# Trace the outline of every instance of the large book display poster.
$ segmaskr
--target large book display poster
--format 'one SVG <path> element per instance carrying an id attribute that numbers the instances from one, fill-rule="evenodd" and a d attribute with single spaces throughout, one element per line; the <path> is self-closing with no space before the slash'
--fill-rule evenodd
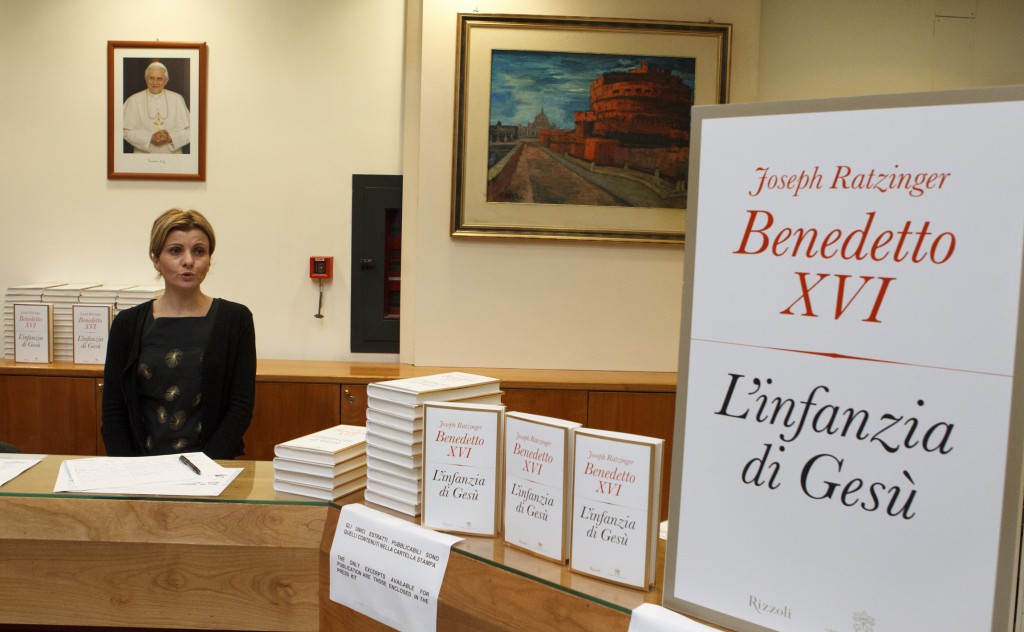
<path id="1" fill-rule="evenodd" d="M 1007 630 L 1012 626 L 1020 544 L 1022 417 L 1020 371 L 1021 276 L 1024 203 L 1021 187 L 1024 145 L 1024 88 L 695 108 L 678 396 L 671 510 L 664 597 L 667 607 L 737 630 L 840 632 Z"/>

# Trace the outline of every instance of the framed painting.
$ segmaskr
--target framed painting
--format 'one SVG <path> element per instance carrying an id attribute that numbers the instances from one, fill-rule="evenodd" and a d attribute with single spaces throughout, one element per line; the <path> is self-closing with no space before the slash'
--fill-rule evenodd
<path id="1" fill-rule="evenodd" d="M 108 75 L 108 129 L 107 170 L 109 179 L 162 180 L 205 180 L 206 82 L 207 47 L 205 43 L 140 42 L 109 41 L 107 51 Z"/>
<path id="2" fill-rule="evenodd" d="M 510 15 L 459 14 L 458 23 L 451 227 L 453 237 L 535 238 L 676 243 L 684 242 L 690 132 L 690 110 L 693 105 L 726 103 L 728 99 L 731 32 L 730 24 Z"/>

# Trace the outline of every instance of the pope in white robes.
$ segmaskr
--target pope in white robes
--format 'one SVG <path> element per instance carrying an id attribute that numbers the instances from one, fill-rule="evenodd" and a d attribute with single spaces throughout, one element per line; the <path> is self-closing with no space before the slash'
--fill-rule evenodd
<path id="1" fill-rule="evenodd" d="M 164 89 L 169 78 L 167 68 L 159 62 L 154 62 L 147 67 L 145 74 L 147 89 L 134 94 L 125 101 L 123 122 L 125 139 L 134 149 L 134 153 L 182 153 L 182 148 L 190 143 L 190 114 L 184 99 L 179 93 Z"/>

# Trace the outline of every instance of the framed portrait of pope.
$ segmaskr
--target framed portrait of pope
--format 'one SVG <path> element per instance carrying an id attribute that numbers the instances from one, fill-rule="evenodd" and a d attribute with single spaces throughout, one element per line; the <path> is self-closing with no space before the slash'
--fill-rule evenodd
<path id="1" fill-rule="evenodd" d="M 206 43 L 139 42 L 110 41 L 107 49 L 108 71 L 108 179 L 163 180 L 205 180 L 206 80 Z"/>

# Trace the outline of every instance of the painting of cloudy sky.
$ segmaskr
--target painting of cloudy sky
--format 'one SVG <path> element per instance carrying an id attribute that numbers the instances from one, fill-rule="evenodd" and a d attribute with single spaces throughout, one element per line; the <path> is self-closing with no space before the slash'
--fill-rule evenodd
<path id="1" fill-rule="evenodd" d="M 590 110 L 589 85 L 603 73 L 613 71 L 626 71 L 639 67 L 645 58 L 649 65 L 669 69 L 692 88 L 694 84 L 695 59 L 688 58 L 531 51 L 493 50 L 491 59 L 490 124 L 516 125 L 530 123 L 542 108 L 551 122 L 559 128 L 568 130 L 574 128 L 574 112 Z"/>

